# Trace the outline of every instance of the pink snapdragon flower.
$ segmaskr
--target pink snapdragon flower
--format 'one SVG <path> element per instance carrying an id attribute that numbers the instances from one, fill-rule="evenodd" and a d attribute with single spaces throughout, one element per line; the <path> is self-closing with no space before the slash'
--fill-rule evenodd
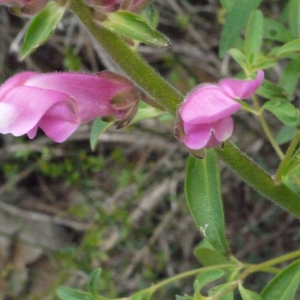
<path id="1" fill-rule="evenodd" d="M 177 125 L 177 129 L 179 132 L 178 137 L 190 149 L 195 150 L 217 146 L 219 143 L 223 142 L 231 136 L 233 131 L 233 121 L 231 115 L 241 108 L 241 104 L 234 99 L 245 99 L 253 95 L 263 82 L 264 75 L 263 71 L 258 71 L 256 79 L 250 80 L 228 79 L 223 79 L 217 84 L 202 84 L 196 87 L 187 97 L 179 109 L 179 116 L 181 120 Z"/>
<path id="2" fill-rule="evenodd" d="M 5 134 L 10 133 L 16 136 L 27 134 L 30 139 L 35 138 L 38 128 L 41 128 L 47 136 L 56 142 L 63 142 L 79 127 L 81 123 L 87 122 L 97 117 L 115 116 L 118 119 L 123 119 L 131 108 L 131 104 L 128 97 L 135 92 L 135 88 L 132 82 L 122 76 L 109 72 L 105 71 L 96 75 L 77 73 L 57 73 L 41 74 L 33 72 L 26 72 L 18 74 L 7 80 L 0 88 L 0 133 Z M 126 103 L 122 102 L 122 95 L 126 96 Z M 117 104 L 113 105 L 115 99 Z"/>

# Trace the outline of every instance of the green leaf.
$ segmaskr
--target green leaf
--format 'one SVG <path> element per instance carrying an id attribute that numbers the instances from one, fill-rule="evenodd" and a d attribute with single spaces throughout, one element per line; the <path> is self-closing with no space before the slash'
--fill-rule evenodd
<path id="1" fill-rule="evenodd" d="M 290 29 L 295 39 L 300 37 L 300 9 L 299 0 L 290 0 L 288 6 L 288 20 Z"/>
<path id="2" fill-rule="evenodd" d="M 158 24 L 159 20 L 159 13 L 154 9 L 152 5 L 148 5 L 142 12 L 140 15 L 142 16 L 145 21 L 149 24 L 151 28 L 156 28 Z"/>
<path id="3" fill-rule="evenodd" d="M 133 295 L 128 299 L 131 300 L 150 300 L 151 296 L 152 296 L 152 292 L 145 293 L 144 291 L 139 291 L 141 292 L 138 292 Z"/>
<path id="4" fill-rule="evenodd" d="M 24 38 L 20 53 L 20 57 L 22 60 L 30 54 L 39 46 L 45 42 L 49 37 L 61 20 L 67 7 L 59 5 L 56 1 L 52 1 L 47 4 L 45 8 L 34 17 L 31 22 Z"/>
<path id="5" fill-rule="evenodd" d="M 224 275 L 224 271 L 223 271 L 219 269 L 215 269 L 211 270 L 208 270 L 204 271 L 197 275 L 197 276 L 194 282 L 194 286 L 195 294 L 199 294 L 202 288 L 209 283 L 215 281 L 215 280 L 220 278 Z"/>
<path id="6" fill-rule="evenodd" d="M 297 125 L 291 126 L 284 125 L 277 135 L 275 139 L 277 144 L 280 145 L 284 144 L 292 140 L 296 133 L 297 133 L 298 129 Z"/>
<path id="7" fill-rule="evenodd" d="M 229 12 L 229 10 L 230 12 L 234 4 L 234 0 L 220 0 L 222 7 Z"/>
<path id="8" fill-rule="evenodd" d="M 241 32 L 249 18 L 253 10 L 257 8 L 261 1 L 262 0 L 239 0 L 235 1 L 230 12 L 227 14 L 225 23 L 222 30 L 221 36 L 221 40 L 219 52 L 220 57 L 223 57 L 228 50 L 232 47 L 236 40 L 239 36 Z"/>
<path id="9" fill-rule="evenodd" d="M 286 185 L 294 191 L 296 192 L 300 192 L 300 147 L 295 153 L 291 159 L 287 164 L 284 169 L 283 169 L 281 178 Z"/>
<path id="10" fill-rule="evenodd" d="M 233 58 L 241 67 L 245 72 L 246 73 L 248 69 L 247 63 L 246 61 L 246 57 L 242 51 L 238 49 L 234 48 L 231 48 L 229 51 L 229 53 Z"/>
<path id="11" fill-rule="evenodd" d="M 101 268 L 96 268 L 91 274 L 88 284 L 88 289 L 91 294 L 95 297 L 98 295 L 99 289 L 99 282 L 102 270 Z"/>
<path id="12" fill-rule="evenodd" d="M 113 122 L 105 122 L 100 118 L 96 118 L 98 119 L 95 119 L 93 124 L 92 126 L 90 140 L 90 145 L 92 150 L 95 150 L 96 147 L 102 134 L 111 126 L 115 123 Z"/>
<path id="13" fill-rule="evenodd" d="M 294 39 L 293 35 L 290 30 L 287 29 L 284 25 L 277 21 L 269 18 L 265 18 L 264 21 L 264 38 L 272 40 L 281 42 L 286 43 Z"/>
<path id="14" fill-rule="evenodd" d="M 193 300 L 193 298 L 187 295 L 184 296 L 176 295 L 176 300 Z"/>
<path id="15" fill-rule="evenodd" d="M 284 70 L 279 82 L 279 85 L 283 87 L 290 95 L 293 95 L 297 85 L 300 75 L 300 56 L 295 59 L 292 59 L 289 64 L 288 64 Z"/>
<path id="16" fill-rule="evenodd" d="M 185 187 L 186 196 L 191 213 L 198 228 L 203 235 L 216 250 L 226 257 L 230 256 L 230 251 L 225 232 L 225 228 L 223 206 L 220 193 L 220 184 L 218 160 L 214 149 L 205 149 L 206 157 L 201 160 L 191 156 L 189 157 L 186 170 Z"/>
<path id="17" fill-rule="evenodd" d="M 300 39 L 298 39 L 289 42 L 282 46 L 277 49 L 276 54 L 277 57 L 281 56 L 285 56 L 287 54 L 296 52 L 300 51 Z"/>
<path id="18" fill-rule="evenodd" d="M 228 263 L 228 260 L 222 255 L 214 249 L 206 239 L 204 239 L 194 250 L 194 254 L 201 264 L 203 264 L 205 267 L 210 266 L 224 264 Z"/>
<path id="19" fill-rule="evenodd" d="M 297 260 L 285 268 L 271 280 L 262 292 L 261 297 L 265 300 L 289 300 L 294 299 L 294 297 L 298 288 L 300 280 L 300 260 Z"/>
<path id="20" fill-rule="evenodd" d="M 255 10 L 251 13 L 247 26 L 247 30 L 245 42 L 245 51 L 247 58 L 248 62 L 252 62 L 252 57 L 256 57 L 260 51 L 261 46 L 263 37 L 263 15 L 261 11 L 259 10 Z"/>
<path id="21" fill-rule="evenodd" d="M 268 110 L 272 113 L 283 123 L 291 126 L 297 124 L 297 113 L 296 109 L 291 103 L 287 101 L 273 100 L 274 101 L 269 101 L 265 103 L 262 107 L 262 109 L 264 109 Z"/>
<path id="22" fill-rule="evenodd" d="M 68 287 L 61 286 L 56 289 L 56 293 L 60 300 L 94 300 L 94 296 L 93 298 L 89 293 L 73 289 Z"/>
<path id="23" fill-rule="evenodd" d="M 256 62 L 251 67 L 251 69 L 254 73 L 254 71 L 267 69 L 277 65 L 277 60 L 272 58 L 260 57 L 256 60 Z"/>
<path id="24" fill-rule="evenodd" d="M 123 11 L 119 10 L 119 11 L 109 14 L 107 19 L 101 23 L 101 24 L 115 33 L 124 37 L 128 38 L 154 46 L 165 47 L 169 47 L 169 42 L 166 36 L 156 30 L 157 29 L 152 28 L 144 18 L 140 16 L 127 11 Z"/>
<path id="25" fill-rule="evenodd" d="M 239 291 L 243 300 L 262 300 L 261 296 L 258 294 L 252 291 L 245 288 L 240 284 L 239 285 Z"/>
<path id="26" fill-rule="evenodd" d="M 164 115 L 170 115 L 164 111 L 162 111 L 150 106 L 145 106 L 147 107 L 140 107 L 137 113 L 133 119 L 130 124 L 132 124 L 142 120 L 156 117 Z"/>
<path id="27" fill-rule="evenodd" d="M 257 94 L 265 98 L 273 100 L 276 99 L 284 100 L 289 99 L 287 100 L 292 100 L 290 95 L 285 91 L 285 89 L 280 86 L 273 83 L 267 80 L 264 80 L 262 84 L 258 90 L 257 89 Z"/>
<path id="28" fill-rule="evenodd" d="M 218 297 L 219 294 L 222 293 L 228 289 L 232 284 L 232 282 L 229 282 L 215 286 L 209 290 L 209 295 L 210 297 L 215 296 L 213 297 L 219 300 L 234 300 L 234 296 L 233 291 L 228 292 L 227 294 L 221 297 Z"/>

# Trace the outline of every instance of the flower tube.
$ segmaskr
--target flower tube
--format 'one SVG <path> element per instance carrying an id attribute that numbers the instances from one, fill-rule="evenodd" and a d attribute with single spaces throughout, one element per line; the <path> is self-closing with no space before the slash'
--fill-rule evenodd
<path id="1" fill-rule="evenodd" d="M 120 75 L 105 71 L 97 75 L 78 73 L 57 73 L 41 74 L 33 72 L 26 72 L 18 74 L 7 80 L 0 88 L 0 133 L 5 134 L 10 133 L 16 136 L 27 134 L 29 138 L 35 138 L 38 128 L 41 128 L 47 136 L 56 142 L 63 142 L 83 123 L 87 122 L 97 117 L 102 117 L 113 116 L 121 121 L 126 116 L 132 107 L 137 103 L 135 99 L 136 90 L 132 82 Z M 127 96 L 125 105 L 113 105 L 113 99 L 118 98 L 118 102 L 122 104 L 122 95 Z M 132 101 L 128 101 L 128 97 L 132 99 Z"/>

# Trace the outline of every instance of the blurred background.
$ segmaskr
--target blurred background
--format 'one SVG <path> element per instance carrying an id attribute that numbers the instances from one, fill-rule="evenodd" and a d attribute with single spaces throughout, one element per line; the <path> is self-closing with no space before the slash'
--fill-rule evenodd
<path id="1" fill-rule="evenodd" d="M 103 268 L 100 290 L 106 297 L 123 297 L 168 277 L 201 266 L 192 251 L 201 242 L 201 237 L 189 213 L 184 194 L 183 186 L 185 165 L 188 153 L 182 144 L 175 139 L 173 133 L 173 120 L 160 118 L 147 120 L 120 130 L 111 129 L 103 135 L 95 151 L 91 150 L 89 140 L 91 124 L 84 125 L 63 144 L 56 144 L 41 133 L 32 141 L 25 136 L 18 138 L 8 135 L 0 135 L 0 299 L 25 300 L 56 299 L 55 290 L 58 285 L 66 285 L 84 290 L 90 274 L 97 267 Z M 141 45 L 140 51 L 147 61 L 167 79 L 185 94 L 198 84 L 204 82 L 217 82 L 220 78 L 237 74 L 240 70 L 230 57 L 218 59 L 218 47 L 224 14 L 218 0 L 157 0 L 152 3 L 160 13 L 159 29 L 169 37 L 172 46 L 167 49 L 153 48 Z M 297 249 L 300 241 L 299 221 L 265 199 L 244 183 L 220 162 L 227 232 L 233 253 L 241 261 L 256 263 Z M 91 72 L 95 73 L 105 69 L 120 72 L 99 45 L 93 40 L 76 17 L 70 11 L 65 15 L 62 22 L 48 41 L 22 62 L 17 58 L 28 19 L 13 16 L 7 7 L 0 6 L 0 83 L 20 71 L 31 70 L 39 72 L 49 72 L 70 70 Z M 244 112 L 235 114 L 235 128 L 232 140 L 272 174 L 278 164 L 278 158 L 265 138 L 257 120 Z M 158 293 L 155 299 L 174 299 L 177 294 L 191 293 L 193 278 L 177 283 Z M 263 1 L 261 7 L 265 15 L 277 19 L 285 1 Z M 258 291 L 269 278 L 266 274 L 254 275 L 245 283 L 249 288 Z M 280 66 L 265 73 L 269 80 L 277 81 L 281 73 Z M 281 129 L 274 119 L 269 118 L 270 123 L 275 132 Z"/>

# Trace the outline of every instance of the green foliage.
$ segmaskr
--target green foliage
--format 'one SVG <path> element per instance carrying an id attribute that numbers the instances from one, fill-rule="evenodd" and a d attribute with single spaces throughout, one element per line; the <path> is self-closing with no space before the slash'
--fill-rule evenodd
<path id="1" fill-rule="evenodd" d="M 50 1 L 47 5 L 42 11 L 33 18 L 26 33 L 22 47 L 21 46 L 20 58 L 23 59 L 33 52 L 35 49 L 46 41 L 61 20 L 64 14 L 66 7 L 61 5 L 54 1 Z"/>
<path id="2" fill-rule="evenodd" d="M 296 192 L 300 192 L 300 147 L 294 154 L 285 167 L 282 173 L 282 179 L 286 185 Z"/>
<path id="3" fill-rule="evenodd" d="M 194 254 L 201 264 L 205 265 L 203 266 L 208 266 L 219 265 L 228 263 L 228 260 L 222 255 L 213 248 L 205 238 L 194 250 Z"/>
<path id="4" fill-rule="evenodd" d="M 294 299 L 297 290 L 300 282 L 300 260 L 297 260 L 285 268 L 277 275 L 273 278 L 261 293 L 261 297 L 265 300 L 289 300 Z"/>
<path id="5" fill-rule="evenodd" d="M 208 241 L 212 245 L 216 251 L 220 252 L 223 256 L 228 257 L 230 254 L 228 243 L 226 238 L 225 229 L 223 206 L 220 193 L 220 184 L 219 171 L 217 159 L 214 149 L 206 150 L 206 156 L 203 160 L 197 159 L 191 156 L 188 161 L 186 170 L 185 189 L 187 199 L 190 210 L 196 224 L 201 233 Z"/>
<path id="6" fill-rule="evenodd" d="M 247 59 L 248 62 L 252 63 L 254 59 L 258 56 L 262 44 L 263 34 L 263 15 L 261 11 L 259 10 L 255 10 L 251 13 L 247 26 L 247 32 L 245 42 L 245 52 Z"/>
<path id="7" fill-rule="evenodd" d="M 102 22 L 103 26 L 109 29 L 115 33 L 124 37 L 148 44 L 152 46 L 167 47 L 169 43 L 168 39 L 161 33 L 154 28 L 141 16 L 125 11 L 119 11 L 114 13 L 110 14 L 106 20 Z"/>
<path id="8" fill-rule="evenodd" d="M 262 300 L 262 298 L 256 293 L 252 291 L 245 288 L 240 284 L 239 286 L 239 290 L 240 294 L 241 295 L 243 300 Z"/>
<path id="9" fill-rule="evenodd" d="M 231 48 L 239 36 L 241 32 L 249 18 L 252 12 L 257 8 L 261 1 L 262 0 L 241 0 L 234 2 L 230 11 L 227 15 L 225 24 L 222 30 L 221 37 L 220 48 L 219 53 L 220 57 L 223 57 L 227 51 Z M 227 2 L 226 4 L 227 8 L 228 6 Z"/>
<path id="10" fill-rule="evenodd" d="M 286 125 L 292 126 L 297 124 L 297 113 L 295 108 L 290 102 L 277 100 L 272 100 L 274 101 L 269 101 L 265 103 L 262 107 L 262 109 L 264 109 L 268 110 L 274 114 L 280 121 Z"/>

